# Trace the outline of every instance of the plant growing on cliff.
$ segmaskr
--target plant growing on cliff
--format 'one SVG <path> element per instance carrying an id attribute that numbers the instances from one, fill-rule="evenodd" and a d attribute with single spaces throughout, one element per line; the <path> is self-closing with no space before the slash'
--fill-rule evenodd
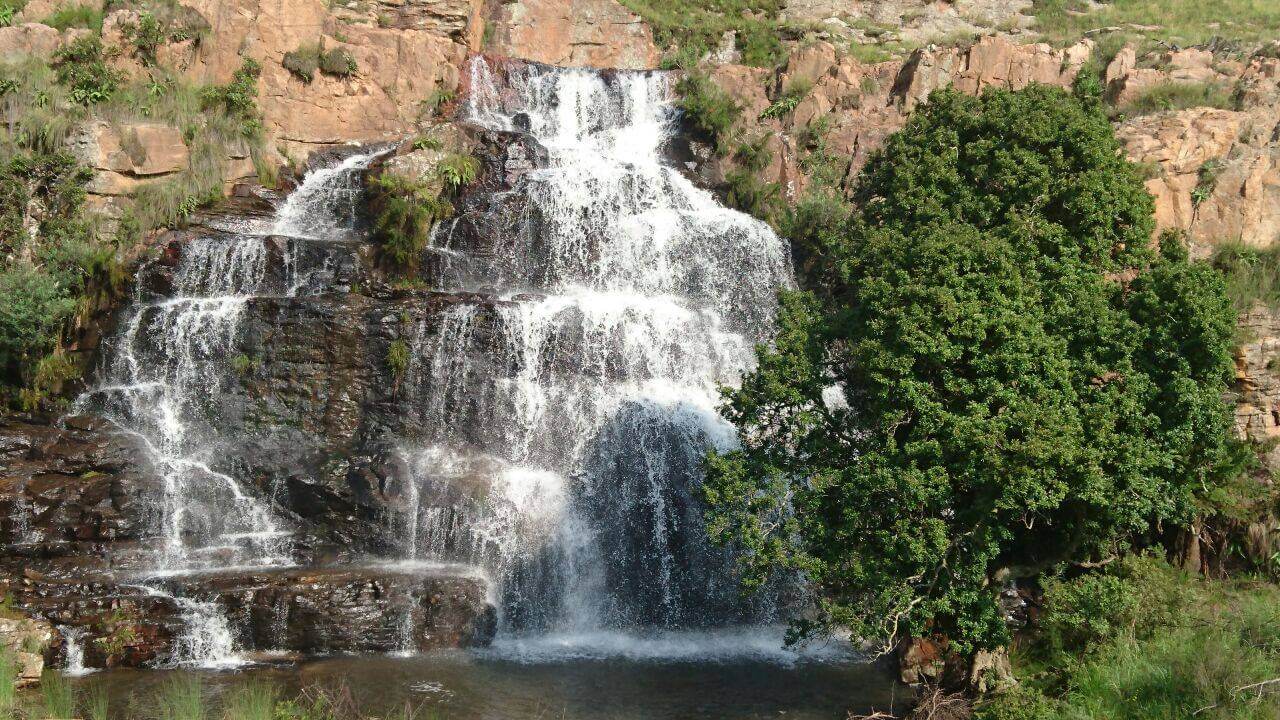
<path id="1" fill-rule="evenodd" d="M 480 163 L 474 156 L 462 154 L 452 154 L 439 161 L 438 172 L 446 187 L 451 192 L 455 192 L 476 180 L 480 170 Z"/>
<path id="2" fill-rule="evenodd" d="M 1010 639 L 996 596 L 1006 582 L 1066 562 L 1106 559 L 1164 526 L 1190 521 L 1198 494 L 1239 470 L 1228 436 L 1230 414 L 1222 398 L 1232 371 L 1230 351 L 1234 314 L 1221 278 L 1207 265 L 1190 263 L 1178 237 L 1165 237 L 1158 253 L 1151 250 L 1152 200 L 1126 160 L 1101 109 L 1056 89 L 1034 86 L 1017 92 L 990 89 L 979 99 L 941 90 L 870 159 L 855 190 L 853 215 L 821 238 L 825 299 L 806 293 L 783 294 L 774 346 L 758 350 L 759 367 L 728 395 L 722 412 L 741 430 L 742 448 L 708 457 L 704 492 L 712 537 L 738 545 L 746 586 L 760 587 L 779 571 L 802 572 L 814 589 L 813 611 L 794 624 L 793 640 L 838 625 L 887 644 L 907 635 L 942 635 L 961 654 L 1004 645 Z"/>
<path id="3" fill-rule="evenodd" d="M 373 215 L 374 235 L 385 257 L 403 271 L 410 272 L 416 268 L 419 256 L 428 243 L 433 223 L 453 215 L 453 206 L 435 192 L 428 183 L 412 180 L 393 174 L 383 174 L 371 180 L 369 188 L 369 205 Z"/>
<path id="4" fill-rule="evenodd" d="M 402 339 L 396 339 L 389 345 L 387 356 L 387 366 L 396 385 L 406 376 L 410 362 L 410 352 L 408 344 Z"/>
<path id="5" fill-rule="evenodd" d="M 690 70 L 676 85 L 680 108 L 693 127 L 707 137 L 719 155 L 726 155 L 733 149 L 734 127 L 742 112 L 741 108 L 728 93 L 718 86 L 707 76 Z"/>
<path id="6" fill-rule="evenodd" d="M 107 64 L 102 44 L 97 35 L 91 34 L 82 37 L 58 50 L 54 55 L 53 67 L 57 70 L 58 82 L 67 87 L 73 101 L 82 105 L 90 105 L 108 100 L 120 84 L 120 74 Z"/>

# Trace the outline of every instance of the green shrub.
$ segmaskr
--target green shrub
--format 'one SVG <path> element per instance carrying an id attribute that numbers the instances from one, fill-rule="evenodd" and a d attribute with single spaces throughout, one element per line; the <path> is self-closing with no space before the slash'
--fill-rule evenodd
<path id="1" fill-rule="evenodd" d="M 41 21 L 44 24 L 62 30 L 73 28 L 85 28 L 98 32 L 102 30 L 103 14 L 101 10 L 90 5 L 78 5 L 64 5 L 60 7 L 52 14 Z"/>
<path id="2" fill-rule="evenodd" d="M 1197 184 L 1190 194 L 1194 206 L 1197 206 L 1212 196 L 1220 174 L 1224 166 L 1222 160 L 1212 159 L 1202 164 L 1197 173 Z"/>
<path id="3" fill-rule="evenodd" d="M 435 194 L 427 183 L 411 181 L 400 176 L 383 174 L 370 181 L 369 203 L 373 218 L 374 239 L 378 242 L 383 255 L 403 271 L 414 271 L 420 255 L 429 242 L 432 228 L 437 221 L 452 216 L 453 208 L 448 201 Z"/>
<path id="4" fill-rule="evenodd" d="M 1235 317 L 1221 279 L 1169 237 L 1152 250 L 1153 201 L 1122 154 L 1112 126 L 1100 110 L 1057 88 L 1036 85 L 1017 91 L 989 89 L 979 97 L 938 90 L 868 161 L 852 194 L 853 215 L 827 241 L 819 276 L 832 278 L 826 293 L 783 293 L 774 344 L 757 348 L 758 365 L 726 399 L 721 410 L 740 432 L 741 447 L 708 456 L 702 492 L 711 538 L 736 546 L 747 588 L 763 587 L 797 568 L 822 600 L 821 614 L 795 621 L 793 640 L 837 626 L 875 642 L 925 634 L 945 636 L 959 654 L 1010 643 L 997 592 L 1007 580 L 1039 567 L 1103 559 L 1122 547 L 1191 520 L 1206 489 L 1239 469 L 1229 446 L 1230 412 L 1223 400 L 1232 371 L 1231 338 Z M 829 400 L 835 385 L 852 411 Z M 1120 272 L 1133 277 L 1123 287 L 1112 278 Z"/>
<path id="5" fill-rule="evenodd" d="M 784 36 L 798 36 L 798 31 L 778 19 L 785 3 L 781 0 L 704 0 L 697 2 L 682 0 L 623 0 L 623 4 L 642 18 L 653 29 L 656 44 L 672 53 L 678 53 L 686 59 L 680 65 L 687 67 L 707 53 L 718 48 L 724 33 L 731 31 L 735 33 L 737 49 L 742 53 L 744 64 L 772 68 L 785 58 Z"/>
<path id="6" fill-rule="evenodd" d="M 756 175 L 748 170 L 733 170 L 726 174 L 727 189 L 725 202 L 729 206 L 763 220 L 769 221 L 777 211 L 780 203 L 780 189 L 777 183 L 762 183 Z"/>
<path id="7" fill-rule="evenodd" d="M 1040 624 L 1048 643 L 1054 650 L 1065 652 L 1081 652 L 1090 645 L 1114 638 L 1121 632 L 1133 628 L 1137 600 L 1132 586 L 1121 578 L 1104 574 L 1087 574 L 1069 581 L 1051 579 L 1044 584 L 1044 614 Z"/>
<path id="8" fill-rule="evenodd" d="M 410 350 L 408 345 L 404 339 L 396 339 L 390 345 L 388 349 L 387 360 L 387 366 L 393 378 L 397 383 L 405 377 L 410 363 Z"/>
<path id="9" fill-rule="evenodd" d="M 780 97 L 760 114 L 759 119 L 763 120 L 773 118 L 779 118 L 791 113 L 812 89 L 812 83 L 807 81 L 797 81 L 784 90 Z"/>
<path id="10" fill-rule="evenodd" d="M 15 15 L 22 10 L 26 3 L 26 0 L 0 0 L 0 27 L 7 27 L 12 25 Z"/>
<path id="11" fill-rule="evenodd" d="M 425 150 L 430 150 L 437 151 L 443 149 L 443 144 L 439 139 L 428 136 L 420 136 L 414 140 L 411 147 L 414 151 Z"/>
<path id="12" fill-rule="evenodd" d="M 1239 243 L 1225 243 L 1218 246 L 1211 262 L 1225 277 L 1229 295 L 1238 311 L 1247 311 L 1258 301 L 1270 307 L 1280 306 L 1280 246 L 1262 249 Z"/>
<path id="13" fill-rule="evenodd" d="M 285 53 L 282 60 L 283 67 L 288 70 L 296 77 L 304 82 L 309 83 L 313 81 L 315 72 L 319 69 L 321 52 L 318 44 L 311 43 L 305 44 L 294 50 Z"/>
<path id="14" fill-rule="evenodd" d="M 438 173 L 448 190 L 455 192 L 461 188 L 474 182 L 478 176 L 480 169 L 480 162 L 472 156 L 461 154 L 451 154 L 440 161 L 438 165 Z"/>
<path id="15" fill-rule="evenodd" d="M 240 69 L 235 72 L 232 79 L 227 85 L 206 87 L 201 94 L 201 105 L 204 110 L 219 109 L 239 121 L 242 136 L 252 140 L 260 139 L 263 129 L 261 115 L 256 105 L 257 81 L 261 71 L 260 65 L 252 58 L 245 58 Z"/>
<path id="16" fill-rule="evenodd" d="M 704 75 L 696 72 L 689 72 L 677 82 L 676 90 L 679 96 L 679 105 L 685 116 L 697 130 L 708 138 L 718 154 L 723 156 L 730 152 L 733 144 L 734 126 L 741 114 L 741 108 L 730 95 Z"/>
<path id="17" fill-rule="evenodd" d="M 54 56 L 53 66 L 57 71 L 58 82 L 67 87 L 73 101 L 82 105 L 90 105 L 108 100 L 120 85 L 120 74 L 106 64 L 100 39 L 96 34 L 82 37 L 58 50 Z"/>
<path id="18" fill-rule="evenodd" d="M 343 48 L 335 48 L 321 54 L 319 58 L 319 67 L 321 71 L 327 74 L 343 77 L 354 75 L 358 68 L 355 58 Z"/>
<path id="19" fill-rule="evenodd" d="M 456 98 L 456 93 L 452 90 L 437 88 L 431 92 L 428 96 L 422 103 L 424 110 L 432 116 L 438 116 L 446 105 L 451 102 Z"/>

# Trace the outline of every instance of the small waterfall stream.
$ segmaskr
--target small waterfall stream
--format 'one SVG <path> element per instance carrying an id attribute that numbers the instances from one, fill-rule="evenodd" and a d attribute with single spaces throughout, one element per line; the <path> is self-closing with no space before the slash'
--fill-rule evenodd
<path id="1" fill-rule="evenodd" d="M 172 295 L 152 301 L 140 291 L 107 352 L 107 363 L 98 383 L 75 401 L 75 413 L 98 413 L 139 438 L 163 481 L 163 495 L 155 501 L 160 544 L 140 574 L 149 579 L 236 568 L 283 567 L 292 563 L 292 529 L 257 488 L 222 470 L 237 428 L 222 427 L 215 406 L 226 389 L 245 306 L 257 296 L 297 294 L 302 274 L 289 257 L 283 258 L 287 276 L 279 283 L 267 279 L 267 237 L 247 231 L 195 238 L 184 246 L 174 278 Z M 328 238 L 350 225 L 359 173 L 380 153 L 354 154 L 335 167 L 313 170 L 277 213 L 273 234 L 289 237 L 311 237 L 322 230 Z M 173 598 L 185 621 L 186 633 L 177 639 L 174 663 L 230 668 L 240 663 L 226 618 L 216 603 L 179 597 L 151 584 L 143 584 L 147 593 Z"/>

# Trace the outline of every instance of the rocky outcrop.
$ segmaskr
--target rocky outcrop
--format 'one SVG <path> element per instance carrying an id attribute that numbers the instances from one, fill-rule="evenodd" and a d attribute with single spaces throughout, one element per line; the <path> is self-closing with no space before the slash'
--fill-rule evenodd
<path id="1" fill-rule="evenodd" d="M 89 31 L 78 29 L 72 29 L 61 32 L 51 27 L 34 22 L 26 22 L 5 27 L 0 27 L 0 60 L 14 61 L 29 56 L 48 57 L 65 44 L 70 42 Z"/>
<path id="2" fill-rule="evenodd" d="M 1240 334 L 1245 340 L 1236 351 L 1236 390 L 1239 396 L 1236 408 L 1236 430 L 1240 437 L 1251 440 L 1266 447 L 1272 439 L 1280 436 L 1280 373 L 1276 372 L 1280 364 L 1280 314 L 1260 303 L 1240 317 Z M 1280 454 L 1272 449 L 1272 466 L 1280 466 Z"/>
<path id="3" fill-rule="evenodd" d="M 1135 81 L 1146 87 L 1157 83 L 1210 82 L 1234 89 L 1236 109 L 1196 108 L 1132 118 L 1121 123 L 1117 131 L 1130 159 L 1149 167 L 1153 175 L 1145 184 L 1156 201 L 1157 232 L 1166 228 L 1185 229 L 1199 254 L 1208 254 L 1215 244 L 1237 241 L 1256 246 L 1269 246 L 1280 240 L 1280 59 L 1258 54 L 1243 63 L 1218 62 L 1211 53 L 1192 49 L 1166 55 L 1161 62 L 1166 69 L 1133 69 L 1132 51 L 1122 52 L 1108 69 L 1109 89 L 1123 103 Z"/>
<path id="4" fill-rule="evenodd" d="M 285 570 L 249 574 L 223 573 L 174 581 L 175 589 L 185 596 L 208 597 L 224 608 L 242 647 L 303 652 L 310 654 L 389 652 L 397 650 L 422 651 L 489 644 L 495 629 L 495 612 L 485 599 L 485 581 L 443 573 L 406 572 L 393 567 Z"/>
<path id="5" fill-rule="evenodd" d="M 845 0 L 786 0 L 779 15 L 780 19 L 803 26 L 816 27 L 824 39 L 834 39 L 866 45 L 927 44 L 943 38 L 987 34 L 998 30 L 1002 32 L 1018 32 L 1033 25 L 1034 20 L 1024 13 L 1032 4 L 1031 0 L 956 0 L 952 2 L 935 2 L 928 0 L 880 0 L 856 2 Z"/>
<path id="6" fill-rule="evenodd" d="M 52 627 L 48 622 L 20 616 L 15 613 L 8 617 L 0 617 L 0 650 L 8 654 L 14 661 L 17 667 L 16 685 L 20 688 L 39 683 L 44 667 L 44 651 L 49 648 L 56 635 Z"/>
<path id="7" fill-rule="evenodd" d="M 587 66 L 629 69 L 649 69 L 657 67 L 660 56 L 649 28 L 641 19 L 614 0 L 508 0 L 500 4 L 490 21 L 491 42 L 485 49 L 499 54 L 562 66 Z"/>

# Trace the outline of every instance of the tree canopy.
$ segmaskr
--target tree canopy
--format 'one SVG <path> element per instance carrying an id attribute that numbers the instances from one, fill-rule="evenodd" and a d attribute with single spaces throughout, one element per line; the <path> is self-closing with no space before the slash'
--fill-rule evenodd
<path id="1" fill-rule="evenodd" d="M 704 490 L 713 537 L 740 546 L 746 584 L 759 585 L 775 572 L 801 570 L 814 588 L 814 610 L 795 626 L 802 633 L 843 625 L 862 637 L 892 640 L 905 634 L 946 636 L 961 653 L 1008 641 L 997 594 L 1007 582 L 1067 561 L 1101 561 L 1193 515 L 1196 495 L 1230 471 L 1235 457 L 1223 393 L 1230 376 L 1234 314 L 1221 277 L 1209 266 L 1189 261 L 1178 237 L 1152 247 L 1153 206 L 1136 169 L 1122 158 L 1110 124 L 1095 103 L 1055 88 L 1033 86 L 1021 91 L 989 90 L 978 98 L 940 90 L 870 159 L 853 194 L 853 212 L 831 229 L 804 240 L 819 247 L 818 287 L 782 296 L 775 343 L 758 349 L 759 367 L 725 398 L 724 414 L 741 430 L 741 449 L 709 456 Z"/>

